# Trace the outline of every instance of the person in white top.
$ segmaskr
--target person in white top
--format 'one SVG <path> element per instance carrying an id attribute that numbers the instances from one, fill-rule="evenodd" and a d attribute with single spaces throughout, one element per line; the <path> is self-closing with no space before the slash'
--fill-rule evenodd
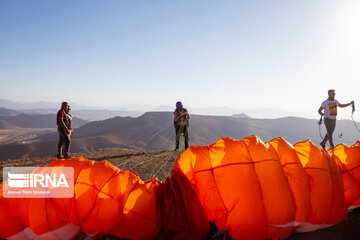
<path id="1" fill-rule="evenodd" d="M 347 107 L 351 105 L 354 105 L 354 100 L 349 103 L 345 104 L 341 104 L 336 100 L 335 99 L 335 91 L 334 89 L 330 89 L 329 91 L 328 89 L 328 99 L 323 102 L 320 107 L 318 111 L 318 113 L 322 116 L 324 116 L 324 122 L 327 132 L 323 140 L 320 144 L 324 149 L 327 141 L 328 140 L 329 140 L 330 146 L 330 148 L 334 148 L 333 140 L 332 136 L 335 129 L 336 124 L 337 108 L 338 105 L 341 108 Z"/>

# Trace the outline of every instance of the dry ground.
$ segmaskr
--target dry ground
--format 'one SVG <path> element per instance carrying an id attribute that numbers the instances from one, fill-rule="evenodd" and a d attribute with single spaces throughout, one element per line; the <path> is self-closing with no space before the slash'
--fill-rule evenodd
<path id="1" fill-rule="evenodd" d="M 180 157 L 181 152 L 167 151 L 155 151 L 133 150 L 118 148 L 107 148 L 93 151 L 73 154 L 74 158 L 80 156 L 97 161 L 106 160 L 115 166 L 123 170 L 131 169 L 139 175 L 142 180 L 149 180 L 155 177 L 160 181 L 164 181 L 168 177 L 169 177 L 174 166 L 176 159 Z M 287 240 L 351 240 L 360 239 L 360 209 L 351 213 L 340 223 L 328 228 L 308 233 L 293 233 Z M 0 176 L 2 180 L 2 167 L 19 166 L 31 166 L 46 165 L 55 159 L 54 155 L 49 157 L 27 158 L 20 159 L 4 162 L 0 162 Z M 112 240 L 117 238 L 109 236 L 102 239 Z M 79 235 L 77 239 L 84 239 L 85 235 Z M 221 237 L 217 240 L 224 239 L 230 239 L 227 237 Z"/>
<path id="2" fill-rule="evenodd" d="M 175 163 L 176 159 L 180 157 L 181 152 L 177 151 L 155 151 L 135 150 L 131 150 L 119 148 L 106 148 L 103 149 L 80 153 L 75 153 L 71 156 L 78 157 L 83 157 L 91 160 L 98 161 L 106 160 L 115 166 L 123 170 L 133 170 L 142 180 L 146 181 L 156 177 L 159 181 L 163 181 L 170 175 Z M 23 166 L 31 166 L 46 165 L 52 162 L 57 157 L 53 156 L 48 156 L 46 157 L 24 158 L 0 162 L 0 181 L 2 181 L 2 167 Z"/>

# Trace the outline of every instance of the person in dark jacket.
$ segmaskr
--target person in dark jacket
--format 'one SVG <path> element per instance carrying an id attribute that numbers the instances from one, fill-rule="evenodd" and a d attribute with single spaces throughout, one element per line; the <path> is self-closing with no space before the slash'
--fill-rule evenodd
<path id="1" fill-rule="evenodd" d="M 184 135 L 185 147 L 186 150 L 188 147 L 188 134 L 189 122 L 190 116 L 187 110 L 185 109 L 180 101 L 179 100 L 176 104 L 176 108 L 174 112 L 174 124 L 176 135 L 176 145 L 175 150 L 178 150 L 179 148 L 179 142 L 180 136 L 183 132 Z"/>
<path id="2" fill-rule="evenodd" d="M 69 152 L 70 148 L 71 141 L 70 138 L 71 134 L 74 132 L 71 125 L 72 119 L 70 112 L 71 109 L 68 103 L 69 102 L 62 102 L 61 107 L 61 108 L 57 113 L 57 122 L 59 137 L 58 149 L 57 158 L 60 159 L 65 158 L 69 158 L 70 156 Z"/>

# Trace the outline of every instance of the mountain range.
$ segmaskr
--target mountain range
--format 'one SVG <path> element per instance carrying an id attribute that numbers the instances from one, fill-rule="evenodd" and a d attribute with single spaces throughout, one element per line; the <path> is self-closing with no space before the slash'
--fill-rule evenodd
<path id="1" fill-rule="evenodd" d="M 126 116 L 137 117 L 145 113 L 141 111 L 129 110 L 108 110 L 94 107 L 90 107 L 81 105 L 75 103 L 71 103 L 71 112 L 72 116 L 89 121 L 103 120 L 109 118 L 117 116 Z M 61 105 L 57 103 L 48 102 L 40 101 L 42 102 L 24 103 L 20 103 L 8 100 L 0 99 L 0 117 L 1 115 L 1 109 L 11 109 L 11 110 L 19 113 L 34 114 L 44 114 L 42 115 L 57 113 Z"/>
<path id="2" fill-rule="evenodd" d="M 175 106 L 173 104 L 169 104 L 158 106 L 128 104 L 124 104 L 114 107 L 108 109 L 104 108 L 90 106 L 86 106 L 70 102 L 73 116 L 89 121 L 100 120 L 104 120 L 111 117 L 119 116 L 124 117 L 128 116 L 133 117 L 138 117 L 146 112 L 153 111 L 151 112 L 166 111 L 174 111 Z M 274 108 L 259 108 L 253 109 L 249 108 L 243 109 L 238 109 L 226 106 L 216 107 L 194 107 L 185 105 L 184 107 L 192 114 L 205 115 L 230 116 L 243 112 L 252 117 L 259 118 L 277 118 L 287 116 L 299 116 L 311 118 L 317 117 L 317 111 L 303 112 Z M 26 113 L 33 114 L 31 113 L 47 114 L 56 112 L 60 108 L 60 103 L 48 102 L 43 101 L 37 102 L 21 103 L 4 99 L 0 99 L 0 107 L 12 109 Z"/>
<path id="3" fill-rule="evenodd" d="M 0 129 L 26 128 L 56 128 L 56 114 L 26 114 L 12 109 L 0 108 Z M 77 128 L 89 122 L 76 117 L 73 117 L 73 128 Z"/>
<path id="4" fill-rule="evenodd" d="M 76 152 L 80 152 L 103 148 L 115 147 L 119 147 L 131 149 L 164 150 L 170 150 L 174 148 L 174 143 L 175 133 L 173 125 L 173 112 L 148 112 L 136 118 L 130 117 L 115 117 L 100 121 L 96 121 L 90 122 L 76 129 L 72 137 L 71 151 Z M 236 117 L 193 115 L 191 115 L 189 132 L 190 138 L 190 145 L 206 145 L 211 144 L 222 137 L 230 137 L 236 139 L 240 139 L 252 135 L 258 135 L 264 142 L 280 136 L 292 144 L 309 139 L 317 144 L 321 141 L 321 136 L 325 136 L 325 129 L 323 125 L 319 130 L 317 120 L 304 118 L 290 117 L 275 119 L 240 118 Z M 22 157 L 53 155 L 56 154 L 57 143 L 58 137 L 57 133 L 50 133 L 39 136 L 34 143 L 28 144 L 21 144 L 17 143 L 4 145 L 0 145 L 0 161 Z M 336 129 L 334 135 L 334 144 L 340 143 L 353 144 L 360 138 L 360 135 L 350 120 L 338 120 Z M 338 137 L 342 132 L 342 138 Z M 181 137 L 181 145 L 184 141 Z"/>

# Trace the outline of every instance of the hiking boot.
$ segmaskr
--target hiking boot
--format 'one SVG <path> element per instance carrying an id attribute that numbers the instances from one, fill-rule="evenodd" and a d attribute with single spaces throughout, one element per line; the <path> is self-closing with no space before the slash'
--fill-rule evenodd
<path id="1" fill-rule="evenodd" d="M 330 149 L 334 149 L 334 146 L 332 145 L 330 145 Z"/>
<path id="2" fill-rule="evenodd" d="M 325 148 L 325 143 L 321 142 L 320 144 L 322 148 Z"/>

